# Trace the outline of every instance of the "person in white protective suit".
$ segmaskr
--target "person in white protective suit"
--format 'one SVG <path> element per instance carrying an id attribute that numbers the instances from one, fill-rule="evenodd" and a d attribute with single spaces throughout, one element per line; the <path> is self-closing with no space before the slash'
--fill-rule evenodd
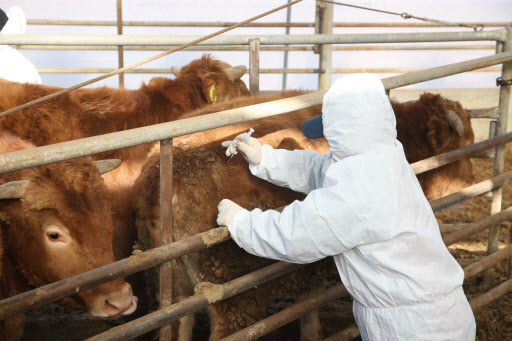
<path id="1" fill-rule="evenodd" d="M 274 210 L 263 211 L 256 209 L 249 212 L 226 198 L 219 203 L 217 223 L 228 228 L 233 240 L 248 252 L 257 256 L 297 263 L 313 262 L 328 256 L 333 256 L 343 283 L 353 298 L 353 312 L 363 340 L 474 340 L 476 331 L 474 316 L 463 291 L 463 271 L 444 245 L 435 216 L 405 156 L 402 145 L 396 138 L 396 119 L 382 82 L 371 74 L 358 74 L 345 77 L 335 82 L 325 95 L 323 101 L 323 115 L 304 122 L 303 129 L 307 136 L 316 138 L 324 135 L 330 147 L 330 152 L 325 154 L 303 150 L 287 151 L 260 144 L 254 137 L 242 142 L 242 135 L 223 143 L 228 156 L 239 150 L 248 161 L 252 174 L 280 186 L 308 194 L 303 201 L 296 201 L 285 207 L 281 213 Z"/>
<path id="2" fill-rule="evenodd" d="M 15 82 L 41 84 L 42 82 L 39 74 L 34 65 L 17 50 L 13 47 L 8 45 L 0 45 L 0 78 Z M 26 19 L 23 10 L 17 6 L 12 6 L 6 14 L 1 8 L 0 11 L 0 35 L 15 34 L 21 34 L 25 33 L 26 27 Z"/>

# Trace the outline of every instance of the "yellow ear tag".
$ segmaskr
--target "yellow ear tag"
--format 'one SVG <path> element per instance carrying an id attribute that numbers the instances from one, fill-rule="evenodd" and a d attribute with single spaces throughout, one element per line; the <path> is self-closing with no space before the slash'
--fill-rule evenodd
<path id="1" fill-rule="evenodd" d="M 215 85 L 212 85 L 210 89 L 210 98 L 211 102 L 216 102 L 217 100 L 217 96 L 215 94 Z"/>

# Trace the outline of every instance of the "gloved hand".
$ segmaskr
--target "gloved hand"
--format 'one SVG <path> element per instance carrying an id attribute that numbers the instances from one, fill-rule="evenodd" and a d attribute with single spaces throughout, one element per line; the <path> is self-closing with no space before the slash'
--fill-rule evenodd
<path id="1" fill-rule="evenodd" d="M 237 150 L 241 152 L 244 158 L 250 163 L 254 165 L 259 165 L 261 161 L 262 147 L 258 140 L 254 138 L 250 137 L 244 142 L 242 142 L 243 136 L 245 134 L 240 134 L 232 141 L 226 141 L 222 142 L 222 146 L 227 148 L 226 153 L 227 157 L 237 153 L 236 152 Z"/>
<path id="2" fill-rule="evenodd" d="M 242 210 L 243 210 L 243 208 L 232 201 L 228 199 L 222 199 L 218 205 L 218 211 L 219 211 L 217 219 L 217 224 L 220 226 L 228 226 L 231 220 L 235 214 Z"/>

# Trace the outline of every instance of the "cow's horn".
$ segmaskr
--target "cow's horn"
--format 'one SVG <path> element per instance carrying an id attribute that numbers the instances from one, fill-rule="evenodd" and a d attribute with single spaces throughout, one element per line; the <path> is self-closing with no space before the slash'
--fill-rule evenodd
<path id="1" fill-rule="evenodd" d="M 10 182 L 0 185 L 0 199 L 19 199 L 23 198 L 26 188 L 29 182 L 28 180 L 17 180 L 19 181 L 14 181 Z"/>
<path id="2" fill-rule="evenodd" d="M 461 119 L 454 111 L 450 110 L 448 110 L 445 116 L 445 118 L 448 123 L 460 137 L 464 134 L 464 127 L 463 123 Z"/>
<path id="3" fill-rule="evenodd" d="M 180 72 L 181 68 L 176 66 L 172 66 L 171 68 L 171 72 L 177 77 L 178 77 Z"/>
<path id="4" fill-rule="evenodd" d="M 230 80 L 234 82 L 240 79 L 246 72 L 246 67 L 242 65 L 238 65 L 238 66 L 231 67 L 224 70 L 224 71 L 228 76 Z"/>
<path id="5" fill-rule="evenodd" d="M 113 170 L 117 168 L 121 164 L 121 160 L 117 159 L 110 159 L 106 160 L 101 160 L 92 162 L 96 165 L 96 166 L 101 175 L 102 174 L 103 174 Z"/>

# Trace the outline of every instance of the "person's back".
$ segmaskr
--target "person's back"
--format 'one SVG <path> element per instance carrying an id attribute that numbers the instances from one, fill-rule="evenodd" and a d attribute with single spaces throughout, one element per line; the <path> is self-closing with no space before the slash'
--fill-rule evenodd
<path id="1" fill-rule="evenodd" d="M 311 124 L 318 124 L 320 133 L 315 138 L 325 136 L 330 148 L 330 153 L 320 154 L 310 151 L 295 151 L 275 150 L 266 145 L 258 147 L 258 142 L 250 139 L 245 143 L 238 141 L 236 146 L 250 162 L 249 167 L 253 174 L 263 179 L 308 194 L 303 201 L 296 201 L 284 208 L 282 212 L 254 210 L 249 212 L 224 199 L 219 205 L 218 224 L 227 223 L 233 239 L 247 251 L 259 256 L 300 263 L 307 263 L 329 256 L 333 256 L 342 281 L 354 299 L 353 312 L 364 340 L 470 340 L 475 338 L 475 324 L 473 314 L 462 289 L 463 271 L 448 251 L 442 240 L 434 214 L 405 156 L 402 145 L 396 138 L 396 118 L 381 81 L 373 75 L 359 74 L 344 77 L 333 84 L 323 99 L 323 115 L 305 122 L 307 132 Z M 232 152 L 232 146 L 227 143 L 228 154 Z"/>
<path id="2" fill-rule="evenodd" d="M 13 47 L 9 45 L 0 45 L 0 78 L 21 83 L 30 83 L 41 84 L 42 82 L 39 74 L 34 65 L 17 50 Z M 21 34 L 25 33 L 26 27 L 26 19 L 22 9 L 19 7 L 15 6 L 10 8 L 7 14 L 0 9 L 0 35 L 9 34 Z"/>

